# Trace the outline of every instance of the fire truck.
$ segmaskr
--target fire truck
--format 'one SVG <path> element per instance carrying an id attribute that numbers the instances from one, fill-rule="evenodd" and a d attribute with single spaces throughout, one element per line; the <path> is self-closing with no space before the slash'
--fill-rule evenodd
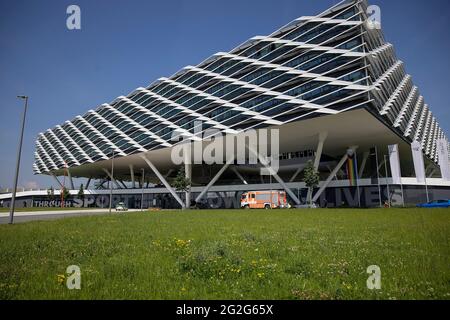
<path id="1" fill-rule="evenodd" d="M 241 199 L 241 208 L 248 209 L 269 209 L 284 208 L 288 208 L 288 205 L 285 191 L 278 191 L 275 190 L 271 191 L 250 191 L 242 194 Z"/>

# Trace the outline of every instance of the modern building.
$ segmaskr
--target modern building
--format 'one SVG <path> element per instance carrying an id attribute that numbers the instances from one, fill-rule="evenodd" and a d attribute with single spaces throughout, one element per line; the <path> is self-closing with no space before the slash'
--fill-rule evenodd
<path id="1" fill-rule="evenodd" d="M 438 158 L 437 140 L 448 140 L 402 62 L 396 57 L 393 45 L 385 41 L 383 34 L 366 1 L 346 0 L 318 15 L 301 17 L 267 36 L 255 36 L 229 52 L 219 52 L 195 66 L 187 66 L 169 78 L 161 78 L 146 87 L 142 87 L 73 119 L 39 134 L 36 143 L 34 173 L 54 176 L 60 186 L 65 175 L 66 185 L 76 193 L 72 178 L 84 178 L 88 205 L 101 206 L 108 202 L 110 180 L 114 189 L 114 201 L 126 201 L 130 207 L 179 207 L 185 205 L 185 198 L 170 185 L 182 166 L 192 182 L 191 200 L 207 199 L 213 207 L 238 207 L 240 195 L 243 191 L 285 189 L 292 204 L 297 205 L 304 203 L 307 191 L 301 177 L 307 161 L 311 160 L 321 176 L 321 182 L 311 197 L 322 206 L 378 206 L 389 197 L 394 204 L 425 202 L 427 191 L 430 199 L 450 198 L 450 183 L 442 173 L 449 162 Z M 263 159 L 257 164 L 242 164 L 227 158 L 234 150 L 225 152 L 222 163 L 175 164 L 171 157 L 174 149 L 182 143 L 173 136 L 208 146 L 212 137 L 207 134 L 212 128 L 226 136 L 243 136 L 248 130 L 279 129 L 279 171 L 270 175 L 261 175 L 261 167 L 266 167 Z M 427 180 L 418 183 L 410 144 L 420 142 Z M 48 205 L 47 191 L 18 192 L 19 203 L 27 200 L 29 205 Z M 389 145 L 398 145 L 401 180 L 393 178 L 392 160 L 387 158 Z M 355 164 L 356 185 L 344 164 L 350 161 Z M 74 199 L 74 206 L 82 203 Z"/>

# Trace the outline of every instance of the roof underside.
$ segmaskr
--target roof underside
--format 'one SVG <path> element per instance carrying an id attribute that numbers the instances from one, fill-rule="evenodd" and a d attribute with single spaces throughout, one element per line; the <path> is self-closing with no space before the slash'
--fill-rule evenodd
<path id="1" fill-rule="evenodd" d="M 323 154 L 338 159 L 345 153 L 349 147 L 357 146 L 360 154 L 376 146 L 379 151 L 380 157 L 387 152 L 387 144 L 399 144 L 402 166 L 406 171 L 412 164 L 411 153 L 408 142 L 390 129 L 382 122 L 365 108 L 361 108 L 335 115 L 328 115 L 290 123 L 280 126 L 268 127 L 279 129 L 280 140 L 279 151 L 283 153 L 316 149 L 320 133 L 324 132 L 328 133 L 323 149 Z M 130 165 L 134 166 L 133 171 L 139 174 L 143 168 L 148 174 L 148 166 L 140 156 L 144 153 L 161 172 L 168 172 L 172 169 L 176 169 L 177 165 L 168 160 L 172 153 L 172 147 L 169 147 L 131 155 L 114 159 L 114 174 L 119 180 L 130 181 Z M 71 177 L 89 177 L 102 180 L 106 175 L 103 169 L 110 170 L 112 165 L 112 159 L 70 168 Z M 226 163 L 227 146 L 223 145 L 223 163 Z M 54 175 L 64 175 L 64 169 L 54 171 Z M 203 147 L 209 145 L 212 141 L 203 141 Z M 235 150 L 238 146 L 237 138 L 235 144 Z"/>

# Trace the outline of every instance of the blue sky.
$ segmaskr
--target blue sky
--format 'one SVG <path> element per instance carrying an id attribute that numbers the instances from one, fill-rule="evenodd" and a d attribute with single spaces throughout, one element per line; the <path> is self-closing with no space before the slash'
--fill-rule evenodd
<path id="1" fill-rule="evenodd" d="M 1 115 L 0 138 L 0 188 L 12 186 L 22 108 L 22 102 L 15 97 L 19 94 L 27 94 L 30 99 L 21 165 L 20 186 L 38 186 L 45 188 L 54 183 L 48 176 L 34 176 L 32 170 L 34 142 L 38 133 L 112 100 L 119 95 L 126 95 L 136 87 L 148 85 L 159 77 L 171 75 L 186 65 L 195 65 L 218 51 L 228 51 L 252 36 L 269 34 L 286 23 L 302 15 L 315 15 L 334 4 L 337 0 L 229 0 L 225 1 L 203 0 L 126 1 L 110 0 L 34 1 L 0 0 L 0 109 Z M 450 68 L 448 32 L 450 28 L 450 2 L 446 0 L 413 1 L 389 0 L 374 0 L 369 3 L 380 5 L 382 12 L 382 27 L 388 41 L 394 44 L 399 58 L 404 61 L 407 69 L 447 135 L 450 135 L 450 82 L 448 78 Z M 72 3 L 81 7 L 81 30 L 71 31 L 66 28 L 66 9 Z"/>

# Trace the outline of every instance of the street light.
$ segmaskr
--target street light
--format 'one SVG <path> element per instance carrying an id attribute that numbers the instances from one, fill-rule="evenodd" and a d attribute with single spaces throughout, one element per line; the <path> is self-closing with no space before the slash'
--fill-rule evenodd
<path id="1" fill-rule="evenodd" d="M 14 215 L 15 203 L 16 192 L 17 186 L 20 167 L 21 150 L 22 148 L 24 129 L 25 125 L 26 115 L 28 104 L 28 96 L 17 96 L 17 98 L 25 100 L 25 104 L 22 121 L 22 125 L 20 138 L 19 143 L 17 158 L 15 177 L 11 203 L 10 212 L 10 224 L 13 224 Z"/>
<path id="2" fill-rule="evenodd" d="M 142 173 L 142 177 L 141 192 L 141 211 L 143 211 L 144 192 L 144 186 L 145 176 L 145 172 L 144 168 L 141 169 Z"/>
<path id="3" fill-rule="evenodd" d="M 387 161 L 387 155 L 384 155 L 385 169 L 386 180 L 387 192 L 388 207 L 391 208 L 391 204 L 390 191 L 388 178 Z"/>
<path id="4" fill-rule="evenodd" d="M 114 176 L 114 161 L 115 151 L 116 150 L 112 149 L 112 159 L 111 172 L 111 176 L 110 181 L 111 179 L 110 186 L 110 191 L 109 208 L 109 213 L 111 213 L 112 205 L 112 192 Z"/>

